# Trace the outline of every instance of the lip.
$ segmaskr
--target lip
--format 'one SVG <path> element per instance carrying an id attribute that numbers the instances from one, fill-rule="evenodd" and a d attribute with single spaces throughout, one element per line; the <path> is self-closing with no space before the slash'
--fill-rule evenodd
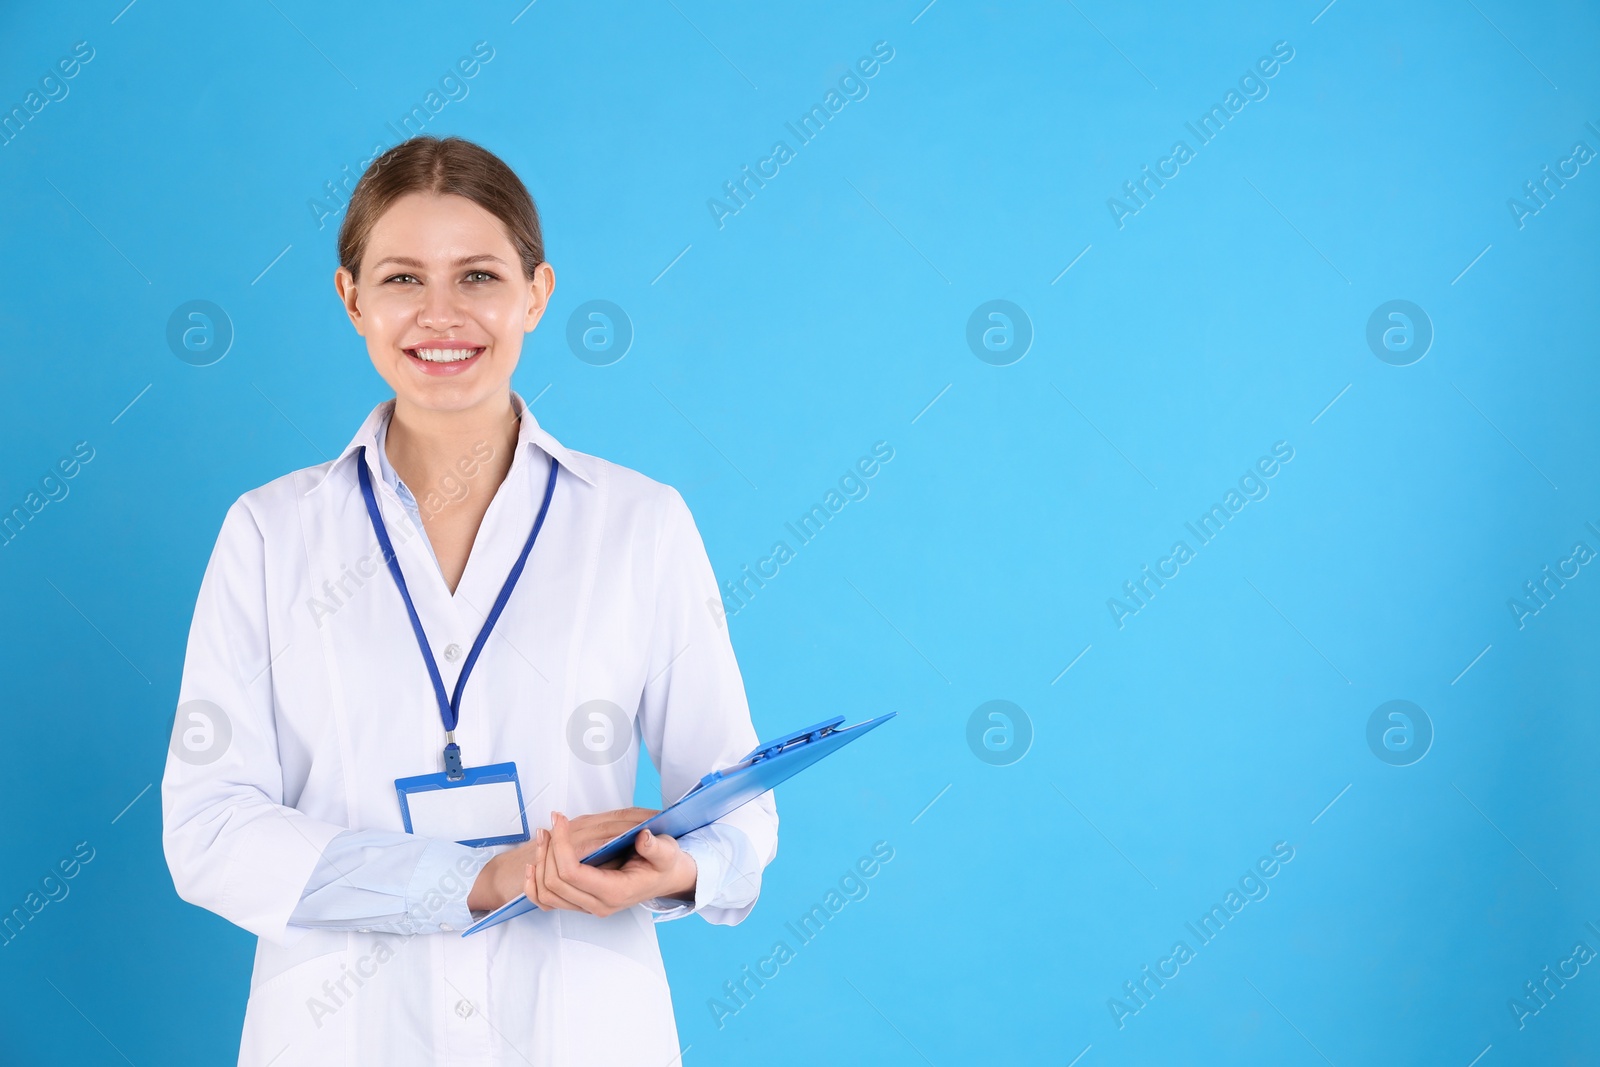
<path id="1" fill-rule="evenodd" d="M 402 349 L 409 363 L 426 375 L 443 377 L 458 375 L 464 373 L 476 364 L 486 350 L 486 346 L 478 345 L 471 342 L 459 340 L 426 340 Z M 417 348 L 441 349 L 455 351 L 478 349 L 477 354 L 465 359 L 448 363 L 435 363 L 424 360 L 413 354 Z"/>
<path id="2" fill-rule="evenodd" d="M 483 347 L 483 345 L 461 339 L 421 339 L 410 346 L 401 346 L 407 351 L 423 348 L 457 350 Z"/>

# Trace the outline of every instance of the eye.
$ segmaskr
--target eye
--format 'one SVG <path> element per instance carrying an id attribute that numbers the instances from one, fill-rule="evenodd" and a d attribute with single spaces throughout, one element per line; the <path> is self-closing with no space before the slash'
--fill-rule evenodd
<path id="1" fill-rule="evenodd" d="M 385 279 L 385 283 L 403 278 L 411 278 L 415 280 L 413 275 L 407 274 L 397 274 Z"/>
<path id="2" fill-rule="evenodd" d="M 497 276 L 487 271 L 478 270 L 467 273 L 469 280 L 476 276 L 480 276 L 485 280 L 489 281 L 498 280 Z"/>

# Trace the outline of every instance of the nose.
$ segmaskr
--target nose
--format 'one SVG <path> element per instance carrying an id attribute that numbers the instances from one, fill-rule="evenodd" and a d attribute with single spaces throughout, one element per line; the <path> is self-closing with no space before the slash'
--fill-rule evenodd
<path id="1" fill-rule="evenodd" d="M 423 300 L 418 313 L 418 324 L 424 328 L 435 330 L 447 330 L 462 323 L 464 318 L 457 294 L 449 284 L 431 284 L 424 287 Z"/>

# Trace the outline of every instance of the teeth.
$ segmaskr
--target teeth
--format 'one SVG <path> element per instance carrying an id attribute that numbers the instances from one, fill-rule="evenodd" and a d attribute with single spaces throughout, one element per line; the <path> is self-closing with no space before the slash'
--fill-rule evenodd
<path id="1" fill-rule="evenodd" d="M 428 349 L 424 348 L 409 350 L 416 356 L 425 361 L 437 363 L 446 363 L 463 361 L 477 354 L 481 350 L 476 348 L 470 349 Z"/>

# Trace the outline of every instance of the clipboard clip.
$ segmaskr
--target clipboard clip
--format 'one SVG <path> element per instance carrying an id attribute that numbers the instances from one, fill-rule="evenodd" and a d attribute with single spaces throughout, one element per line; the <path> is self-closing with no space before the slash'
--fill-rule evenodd
<path id="1" fill-rule="evenodd" d="M 739 761 L 741 765 L 773 757 L 789 746 L 803 742 L 815 742 L 830 733 L 844 722 L 845 717 L 840 715 L 818 723 L 769 742 L 759 745 Z"/>
<path id="2" fill-rule="evenodd" d="M 772 758 L 791 746 L 817 741 L 835 731 L 845 720 L 845 716 L 839 715 L 759 745 L 731 767 L 723 770 L 715 770 L 705 775 L 680 800 L 722 779 L 729 771 Z"/>

